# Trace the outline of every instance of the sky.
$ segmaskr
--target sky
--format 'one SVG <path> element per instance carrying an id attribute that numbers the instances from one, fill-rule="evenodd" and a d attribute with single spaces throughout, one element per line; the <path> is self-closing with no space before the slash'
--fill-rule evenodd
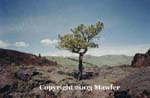
<path id="1" fill-rule="evenodd" d="M 0 0 L 0 48 L 12 49 L 36 54 L 41 53 L 42 55 L 63 56 L 70 56 L 75 55 L 65 50 L 56 48 L 57 43 L 58 39 L 58 34 L 62 35 L 70 32 L 70 29 L 75 27 L 81 24 L 89 25 L 94 24 L 99 21 L 104 22 L 104 28 L 100 34 L 100 40 L 96 42 L 99 44 L 99 48 L 93 49 L 89 49 L 88 54 L 97 56 L 113 54 L 133 55 L 138 52 L 142 53 L 147 51 L 150 47 L 150 0 Z"/>

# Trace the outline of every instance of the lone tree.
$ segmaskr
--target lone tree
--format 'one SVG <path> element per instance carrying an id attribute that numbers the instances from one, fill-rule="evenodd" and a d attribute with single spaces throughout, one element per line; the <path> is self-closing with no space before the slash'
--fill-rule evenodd
<path id="1" fill-rule="evenodd" d="M 102 22 L 98 22 L 94 25 L 86 26 L 83 24 L 81 24 L 73 29 L 71 29 L 71 33 L 69 33 L 65 35 L 59 35 L 58 48 L 61 48 L 71 51 L 71 52 L 79 54 L 79 70 L 78 79 L 81 80 L 82 78 L 82 73 L 83 67 L 82 63 L 84 54 L 88 51 L 88 48 L 97 48 L 98 46 L 99 45 L 94 42 L 94 38 L 95 39 L 99 37 L 97 36 L 100 32 L 103 29 L 104 25 Z"/>

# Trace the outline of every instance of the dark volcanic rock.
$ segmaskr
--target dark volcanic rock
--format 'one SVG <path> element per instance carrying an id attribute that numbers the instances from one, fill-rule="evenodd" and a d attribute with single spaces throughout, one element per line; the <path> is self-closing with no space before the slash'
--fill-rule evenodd
<path id="1" fill-rule="evenodd" d="M 14 90 L 12 89 L 16 88 L 16 84 L 9 84 L 11 85 L 6 85 L 2 88 L 0 88 L 0 93 L 5 93 L 3 92 Z"/>
<path id="2" fill-rule="evenodd" d="M 127 76 L 116 82 L 116 85 L 118 85 L 122 88 L 119 89 L 122 91 L 126 91 L 128 88 L 130 92 L 130 94 L 132 97 L 130 98 L 150 98 L 150 67 L 148 66 L 146 67 L 138 68 L 134 68 L 137 70 L 133 71 L 133 73 Z M 140 97 L 142 96 L 149 96 L 147 97 Z M 121 98 L 123 98 L 122 96 Z"/>
<path id="3" fill-rule="evenodd" d="M 125 90 L 123 91 L 114 91 L 114 98 L 131 98 L 131 95 L 129 94 L 129 90 Z"/>
<path id="4" fill-rule="evenodd" d="M 15 78 L 25 81 L 28 81 L 33 77 L 31 76 L 40 75 L 43 73 L 40 73 L 34 69 L 20 69 L 20 70 L 16 72 L 14 76 L 15 76 Z"/>
<path id="5" fill-rule="evenodd" d="M 39 57 L 35 55 L 27 53 L 25 53 L 17 51 L 4 49 L 0 49 L 0 65 L 9 65 L 13 64 L 18 65 L 42 65 L 40 66 L 49 65 L 57 65 L 57 63 L 52 61 L 50 61 L 43 57 Z"/>
<path id="6" fill-rule="evenodd" d="M 146 54 L 149 55 L 150 55 L 150 49 L 149 49 Z"/>
<path id="7" fill-rule="evenodd" d="M 132 66 L 135 67 L 139 67 L 150 66 L 150 50 L 149 48 L 148 52 L 147 52 L 144 54 L 137 53 L 134 57 L 132 62 Z"/>

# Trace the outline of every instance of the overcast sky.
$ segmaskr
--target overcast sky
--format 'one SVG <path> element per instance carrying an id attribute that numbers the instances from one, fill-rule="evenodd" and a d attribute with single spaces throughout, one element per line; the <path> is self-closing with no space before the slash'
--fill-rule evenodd
<path id="1" fill-rule="evenodd" d="M 57 38 L 58 34 L 64 34 L 70 32 L 70 29 L 82 23 L 86 25 L 94 24 L 98 21 L 104 22 L 104 28 L 101 33 L 101 37 L 98 43 L 100 48 L 94 49 L 90 49 L 87 54 L 96 55 L 96 56 L 110 54 L 118 54 L 133 55 L 137 52 L 146 52 L 150 47 L 150 0 L 0 0 L 0 48 L 13 49 L 37 54 L 40 53 L 44 55 L 59 55 L 63 56 L 68 55 L 68 56 L 73 55 L 66 51 L 55 48 L 57 42 Z"/>

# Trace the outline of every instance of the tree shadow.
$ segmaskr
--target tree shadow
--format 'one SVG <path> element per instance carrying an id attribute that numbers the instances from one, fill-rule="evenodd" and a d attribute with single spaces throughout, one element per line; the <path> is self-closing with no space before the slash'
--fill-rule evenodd
<path id="1" fill-rule="evenodd" d="M 86 80 L 96 78 L 94 77 L 98 76 L 98 73 L 90 72 L 91 71 L 87 72 L 83 72 L 82 76 L 82 80 Z M 68 72 L 58 71 L 59 74 L 66 75 L 73 77 L 74 79 L 78 79 L 79 77 L 79 72 L 78 71 Z"/>

